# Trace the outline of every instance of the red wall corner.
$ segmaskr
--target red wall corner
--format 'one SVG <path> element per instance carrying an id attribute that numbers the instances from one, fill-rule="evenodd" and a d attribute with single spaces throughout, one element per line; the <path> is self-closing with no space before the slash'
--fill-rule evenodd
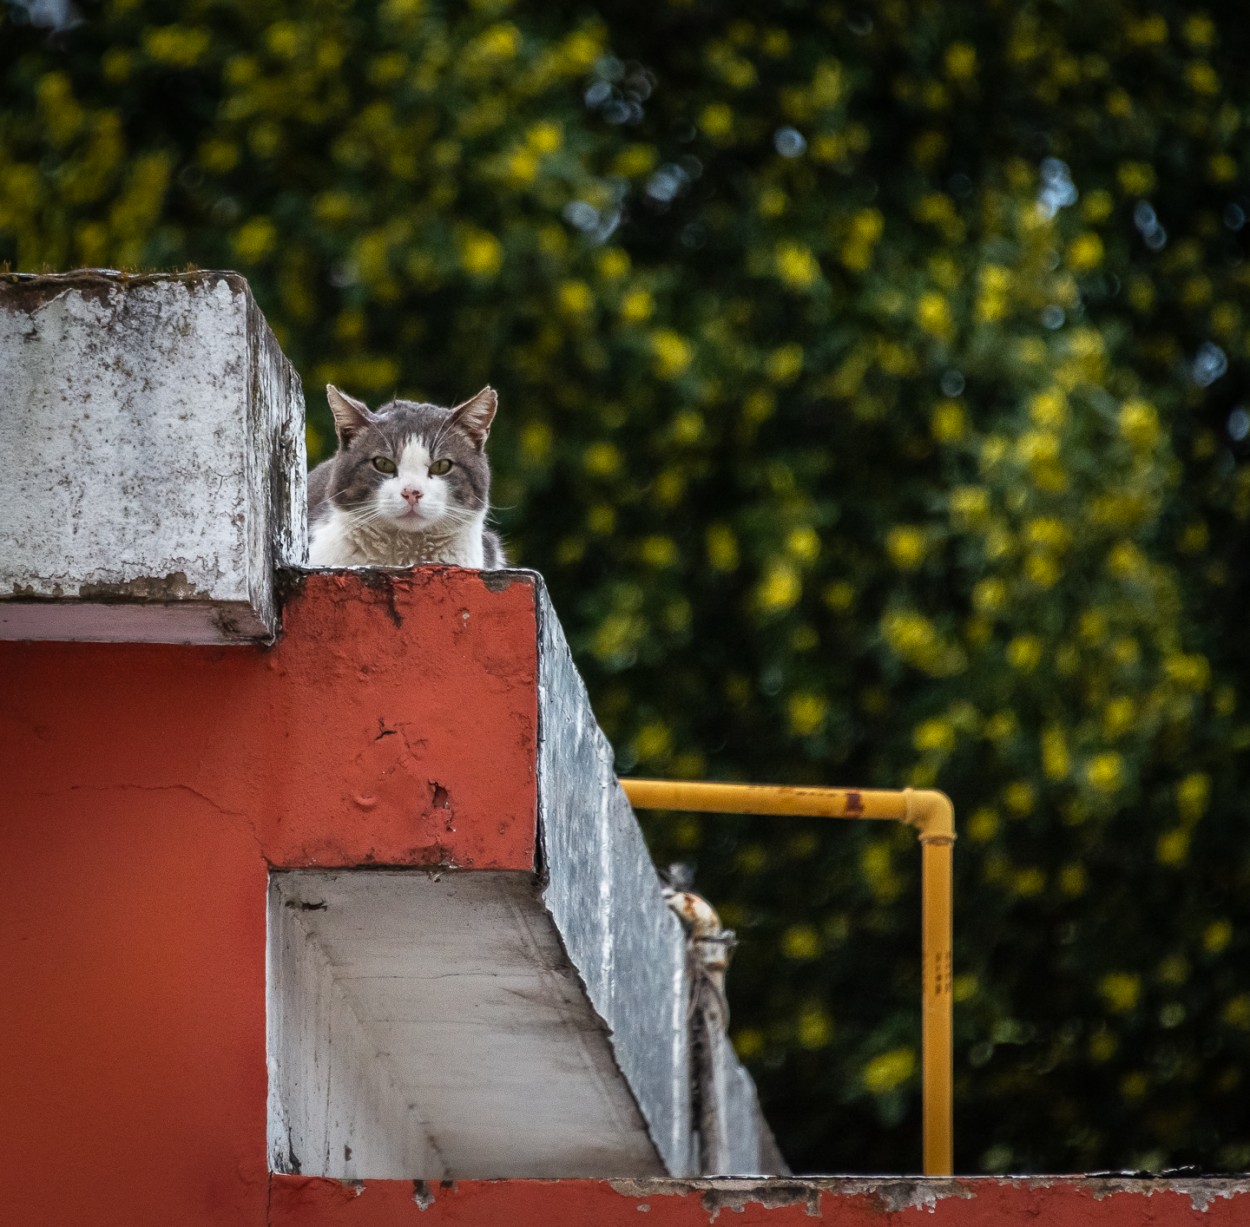
<path id="1" fill-rule="evenodd" d="M 0 970 L 4 985 L 3 1153 L 9 1178 L 0 1220 L 22 1225 L 258 1225 L 266 1222 L 265 910 L 269 866 L 446 865 L 532 869 L 536 832 L 537 670 L 535 588 L 524 576 L 506 584 L 455 568 L 423 568 L 409 573 L 310 574 L 286 605 L 284 637 L 271 648 L 213 648 L 139 644 L 0 643 Z"/>

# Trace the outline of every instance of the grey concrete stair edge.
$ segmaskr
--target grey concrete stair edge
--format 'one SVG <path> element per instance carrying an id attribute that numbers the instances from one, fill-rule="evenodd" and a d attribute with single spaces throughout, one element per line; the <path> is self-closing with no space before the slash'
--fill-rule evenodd
<path id="1" fill-rule="evenodd" d="M 617 1063 L 630 1086 L 666 1168 L 673 1177 L 699 1173 L 699 1145 L 693 1122 L 689 1008 L 690 991 L 684 932 L 664 901 L 661 886 L 635 816 L 615 776 L 612 748 L 599 727 L 542 581 L 535 585 L 539 631 L 539 728 L 538 792 L 541 850 L 546 878 L 544 899 L 594 1007 L 609 1028 Z M 721 1109 L 731 1134 L 731 1154 L 737 1175 L 786 1170 L 759 1110 L 752 1081 L 726 1041 L 717 1053 L 729 1092 Z"/>
<path id="2" fill-rule="evenodd" d="M 249 377 L 248 398 L 248 436 L 256 444 L 246 450 L 246 476 L 252 513 L 248 520 L 249 593 L 254 606 L 265 609 L 265 623 L 276 631 L 280 614 L 276 577 L 279 568 L 304 565 L 307 558 L 307 462 L 305 405 L 301 378 L 284 354 L 246 282 L 239 279 L 246 306 Z"/>

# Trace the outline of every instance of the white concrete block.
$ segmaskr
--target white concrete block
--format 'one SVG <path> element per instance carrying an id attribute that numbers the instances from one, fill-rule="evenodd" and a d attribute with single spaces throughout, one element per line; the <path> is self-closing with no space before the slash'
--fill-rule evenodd
<path id="1" fill-rule="evenodd" d="M 276 567 L 304 560 L 306 548 L 304 408 L 299 378 L 285 359 L 241 275 L 225 272 L 129 276 L 99 270 L 48 276 L 0 275 L 0 638 L 222 643 L 266 640 L 277 631 Z"/>
<path id="2" fill-rule="evenodd" d="M 268 971 L 269 1159 L 272 1170 L 345 1179 L 547 1178 L 663 1175 L 666 1171 L 627 1081 L 617 1064 L 612 1037 L 584 992 L 582 971 L 572 965 L 530 872 L 389 870 L 277 871 L 270 877 Z"/>

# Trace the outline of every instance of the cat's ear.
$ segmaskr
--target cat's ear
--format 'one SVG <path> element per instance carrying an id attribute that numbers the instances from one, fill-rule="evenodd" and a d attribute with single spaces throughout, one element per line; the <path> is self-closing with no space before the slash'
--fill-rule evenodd
<path id="1" fill-rule="evenodd" d="M 484 448 L 497 407 L 497 393 L 488 385 L 473 397 L 452 409 L 452 422 L 466 433 L 479 451 Z"/>
<path id="2" fill-rule="evenodd" d="M 363 402 L 342 392 L 333 385 L 328 384 L 326 389 L 328 401 L 334 418 L 336 433 L 340 441 L 345 445 L 358 433 L 376 420 L 374 416 Z"/>

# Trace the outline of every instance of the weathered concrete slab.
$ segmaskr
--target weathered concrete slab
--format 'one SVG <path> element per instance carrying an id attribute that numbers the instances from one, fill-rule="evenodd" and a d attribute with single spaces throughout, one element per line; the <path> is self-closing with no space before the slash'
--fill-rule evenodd
<path id="1" fill-rule="evenodd" d="M 358 870 L 274 873 L 269 893 L 269 1151 L 272 1170 L 353 1179 L 400 1175 L 429 1180 L 478 1177 L 665 1174 L 632 1096 L 616 1065 L 606 1030 L 585 996 L 531 872 Z"/>
<path id="2" fill-rule="evenodd" d="M 0 275 L 0 575 L 0 638 L 229 643 L 271 638 L 277 627 L 276 567 L 303 559 L 306 547 L 304 414 L 300 380 L 285 360 L 242 276 L 220 272 L 141 276 L 84 271 L 52 276 Z"/>
<path id="3" fill-rule="evenodd" d="M 670 1176 L 699 1173 L 699 1146 L 692 1106 L 691 985 L 683 929 L 667 905 L 634 813 L 616 779 L 612 749 L 597 722 L 544 586 L 536 587 L 539 629 L 539 825 L 546 884 L 544 898 L 594 1007 L 610 1029 L 616 1060 L 636 1099 Z M 753 1083 L 723 1036 L 717 1046 L 718 1083 L 725 1097 L 716 1110 L 732 1133 L 725 1174 L 769 1174 L 787 1171 L 758 1107 Z"/>

